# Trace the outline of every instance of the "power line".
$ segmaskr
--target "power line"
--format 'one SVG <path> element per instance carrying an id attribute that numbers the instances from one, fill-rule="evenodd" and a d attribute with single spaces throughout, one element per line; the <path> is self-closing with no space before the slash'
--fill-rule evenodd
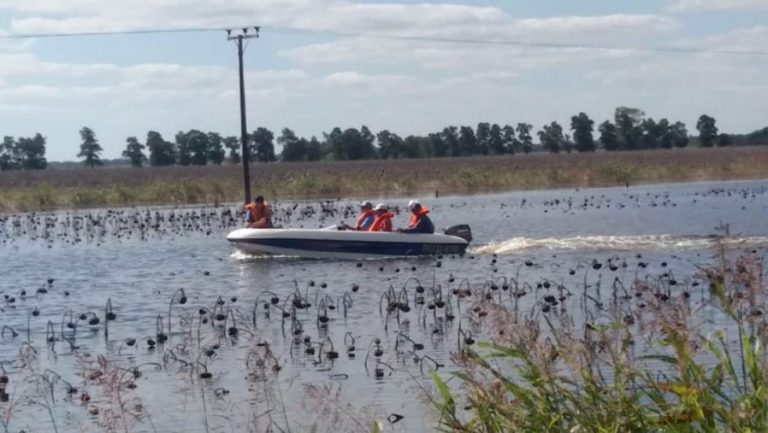
<path id="1" fill-rule="evenodd" d="M 18 33 L 0 34 L 0 39 L 23 39 L 46 38 L 85 37 L 111 36 L 130 35 L 172 34 L 177 33 L 191 33 L 214 32 L 222 32 L 233 28 L 217 27 L 201 27 L 199 28 L 181 28 L 130 30 L 103 31 L 83 32 L 42 33 Z"/>
<path id="2" fill-rule="evenodd" d="M 714 50 L 680 47 L 656 47 L 618 46 L 594 44 L 561 43 L 555 42 L 543 42 L 515 40 L 481 39 L 420 36 L 408 36 L 347 32 L 342 32 L 323 30 L 310 30 L 285 27 L 262 26 L 262 28 L 281 32 L 310 34 L 348 38 L 361 38 L 403 41 L 447 43 L 454 44 L 512 46 L 535 48 L 570 49 L 587 49 L 598 50 L 654 52 L 671 53 L 706 54 L 739 55 L 768 56 L 768 51 L 752 50 Z"/>
<path id="3" fill-rule="evenodd" d="M 493 39 L 460 38 L 425 36 L 412 36 L 359 32 L 347 32 L 328 30 L 316 30 L 277 26 L 261 26 L 261 28 L 271 30 L 277 33 L 309 34 L 313 35 L 338 37 L 417 42 L 427 42 L 448 44 L 502 46 L 554 49 L 578 49 L 612 51 L 629 51 L 680 54 L 701 54 L 743 56 L 768 56 L 768 51 L 760 50 L 727 50 L 664 46 L 649 47 L 635 46 L 622 46 L 602 44 L 567 43 L 540 41 Z M 173 34 L 214 32 L 220 32 L 241 28 L 240 27 L 206 27 L 107 31 L 58 33 L 20 33 L 0 34 L 0 39 L 20 39 L 111 36 L 130 35 Z"/>

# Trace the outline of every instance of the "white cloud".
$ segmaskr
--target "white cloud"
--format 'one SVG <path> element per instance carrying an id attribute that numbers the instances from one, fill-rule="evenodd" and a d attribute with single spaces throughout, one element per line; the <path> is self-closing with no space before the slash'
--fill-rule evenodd
<path id="1" fill-rule="evenodd" d="M 161 0 L 149 2 L 138 2 L 131 0 L 63 0 L 0 0 L 0 6 L 25 15 L 23 18 L 16 18 L 11 21 L 11 30 L 17 33 L 37 33 L 124 30 L 174 27 L 172 28 L 210 26 L 248 26 L 256 24 L 279 23 L 290 23 L 294 16 L 311 12 L 327 3 L 325 0 L 237 0 L 223 1 L 191 0 Z"/>
<path id="2" fill-rule="evenodd" d="M 615 15 L 589 16 L 572 16 L 545 18 L 532 18 L 518 20 L 514 25 L 522 31 L 550 32 L 556 34 L 583 35 L 595 32 L 604 32 L 608 31 L 621 33 L 643 31 L 664 31 L 672 29 L 675 25 L 675 21 L 668 17 L 652 15 L 613 14 Z"/>
<path id="3" fill-rule="evenodd" d="M 756 26 L 752 27 L 737 29 L 723 34 L 711 36 L 706 38 L 701 45 L 704 47 L 711 47 L 718 50 L 741 51 L 749 51 L 768 52 L 768 27 L 764 26 Z"/>
<path id="4" fill-rule="evenodd" d="M 398 64 L 416 65 L 430 69 L 449 68 L 503 67 L 522 68 L 567 62 L 571 60 L 581 61 L 605 56 L 628 55 L 611 50 L 586 52 L 576 49 L 547 49 L 545 44 L 567 44 L 593 46 L 644 46 L 656 37 L 668 35 L 678 25 L 673 19 L 661 16 L 624 14 L 515 19 L 496 8 L 444 7 L 438 5 L 400 6 L 387 8 L 380 5 L 359 5 L 356 24 L 349 24 L 354 30 L 359 26 L 376 30 L 361 31 L 370 37 L 350 37 L 283 50 L 280 55 L 293 61 L 309 64 L 323 64 L 365 62 L 387 65 Z M 346 12 L 336 15 L 338 28 L 345 29 Z M 478 44 L 473 41 L 496 41 L 492 44 Z M 393 9 L 388 13 L 376 13 L 378 9 Z M 525 47 L 532 42 L 534 47 Z"/>
<path id="5" fill-rule="evenodd" d="M 346 38 L 331 42 L 312 44 L 282 51 L 278 55 L 295 62 L 310 65 L 345 65 L 363 63 L 391 68 L 400 66 L 410 68 L 419 67 L 431 71 L 449 71 L 453 73 L 473 72 L 480 69 L 501 70 L 517 74 L 539 68 L 568 64 L 582 64 L 607 59 L 624 58 L 636 55 L 633 50 L 599 50 L 584 48 L 558 48 L 464 44 L 449 44 L 438 42 L 418 41 L 386 40 L 367 38 Z"/>
<path id="6" fill-rule="evenodd" d="M 302 45 L 277 45 L 282 51 L 259 65 L 267 70 L 247 70 L 249 129 L 264 125 L 275 131 L 287 126 L 301 135 L 317 135 L 335 126 L 347 127 L 367 124 L 374 131 L 386 128 L 403 135 L 428 133 L 449 124 L 531 122 L 537 127 L 556 119 L 565 125 L 571 115 L 584 110 L 598 121 L 607 118 L 616 105 L 637 105 L 654 117 L 664 116 L 689 122 L 704 111 L 715 115 L 722 130 L 739 131 L 764 125 L 768 91 L 764 75 L 766 58 L 652 53 L 629 49 L 554 48 L 470 43 L 474 40 L 485 40 L 638 47 L 669 45 L 726 50 L 764 49 L 768 44 L 768 28 L 759 26 L 684 40 L 687 21 L 654 14 L 619 14 L 583 16 L 518 17 L 498 7 L 429 3 L 357 3 L 350 0 L 157 0 L 149 3 L 130 0 L 0 0 L 0 7 L 10 10 L 12 32 L 60 32 L 264 24 L 264 33 L 289 28 L 374 35 L 379 37 L 315 37 L 311 32 L 289 40 L 311 41 Z M 178 130 L 195 128 L 231 134 L 239 131 L 237 73 L 231 64 L 177 64 L 174 57 L 166 63 L 112 64 L 83 64 L 53 61 L 36 53 L 34 44 L 0 50 L 0 109 L 3 113 L 1 134 L 26 135 L 32 127 L 51 137 L 51 159 L 73 158 L 78 129 L 87 124 L 96 130 L 109 156 L 118 156 L 125 137 L 155 129 L 170 137 Z M 467 40 L 463 43 L 438 42 L 446 38 Z"/>
<path id="7" fill-rule="evenodd" d="M 11 30 L 18 33 L 42 33 L 123 30 L 155 28 L 214 27 L 235 27 L 245 25 L 259 25 L 308 30 L 387 35 L 486 39 L 491 38 L 554 38 L 558 39 L 578 37 L 586 38 L 611 36 L 611 38 L 670 30 L 675 24 L 671 18 L 654 15 L 631 14 L 515 19 L 498 7 L 432 3 L 414 4 L 386 3 L 360 3 L 344 0 L 236 0 L 211 2 L 204 0 L 167 0 L 151 2 L 136 2 L 132 0 L 111 0 L 108 5 L 102 0 L 77 0 L 71 1 L 49 0 L 0 0 L 0 7 L 5 7 L 25 15 L 11 19 Z"/>
<path id="8" fill-rule="evenodd" d="M 715 10 L 742 9 L 768 9 L 768 0 L 676 0 L 669 9 L 673 11 L 692 11 Z"/>

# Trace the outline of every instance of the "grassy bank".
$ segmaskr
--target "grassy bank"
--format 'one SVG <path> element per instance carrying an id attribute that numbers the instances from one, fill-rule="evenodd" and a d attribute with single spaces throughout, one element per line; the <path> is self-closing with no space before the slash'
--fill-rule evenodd
<path id="1" fill-rule="evenodd" d="M 253 166 L 252 173 L 255 193 L 282 198 L 344 197 L 361 196 L 374 197 L 401 196 L 438 191 L 443 194 L 524 189 L 603 186 L 646 183 L 767 178 L 768 174 L 768 147 L 743 147 L 724 149 L 695 149 L 560 155 L 545 154 L 416 160 L 303 163 L 284 163 Z M 241 167 L 237 166 L 206 167 L 118 168 L 55 170 L 0 173 L 0 213 L 51 209 L 160 204 L 186 204 L 234 202 L 242 199 Z"/>

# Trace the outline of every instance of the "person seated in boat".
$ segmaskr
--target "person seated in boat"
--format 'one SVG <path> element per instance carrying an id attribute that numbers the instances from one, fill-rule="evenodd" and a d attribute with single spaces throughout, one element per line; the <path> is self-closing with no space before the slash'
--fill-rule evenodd
<path id="1" fill-rule="evenodd" d="M 248 203 L 244 207 L 249 213 L 246 228 L 272 228 L 272 209 L 270 204 L 265 201 L 263 196 L 257 196 L 252 203 Z"/>
<path id="2" fill-rule="evenodd" d="M 373 209 L 372 203 L 368 201 L 361 202 L 361 212 L 356 221 L 355 226 L 351 226 L 346 224 L 342 224 L 341 228 L 345 230 L 368 231 L 370 227 L 373 223 L 376 217 L 376 213 Z"/>
<path id="3" fill-rule="evenodd" d="M 373 209 L 376 213 L 376 217 L 368 231 L 373 232 L 379 231 L 386 232 L 392 232 L 392 219 L 394 215 L 389 209 L 386 205 L 380 203 Z"/>
<path id="4" fill-rule="evenodd" d="M 411 213 L 409 226 L 403 229 L 398 229 L 398 232 L 407 233 L 420 233 L 433 234 L 435 230 L 434 225 L 431 220 L 427 215 L 430 211 L 417 200 L 411 200 L 408 205 L 408 208 Z"/>

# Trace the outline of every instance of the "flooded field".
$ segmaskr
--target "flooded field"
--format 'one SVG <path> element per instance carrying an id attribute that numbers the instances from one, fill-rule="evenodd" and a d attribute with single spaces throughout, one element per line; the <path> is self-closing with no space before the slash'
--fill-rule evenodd
<path id="1" fill-rule="evenodd" d="M 488 337 L 488 304 L 500 305 L 539 321 L 551 311 L 567 312 L 577 321 L 597 321 L 605 309 L 638 280 L 658 280 L 670 296 L 683 290 L 694 301 L 704 296 L 699 266 L 711 264 L 715 240 L 761 258 L 768 250 L 768 180 L 645 186 L 641 187 L 542 191 L 425 199 L 436 227 L 470 223 L 475 239 L 467 256 L 380 260 L 339 261 L 249 257 L 234 252 L 223 237 L 242 222 L 237 207 L 101 210 L 0 216 L 0 295 L 2 299 L 0 431 L 106 431 L 159 432 L 370 431 L 373 422 L 380 422 L 386 431 L 420 432 L 434 430 L 434 410 L 423 397 L 434 388 L 431 373 L 454 370 L 456 351 Z M 276 203 L 276 222 L 287 227 L 322 227 L 355 219 L 356 204 L 344 201 Z M 394 224 L 404 226 L 407 217 L 400 213 Z M 407 199 L 391 202 L 403 208 Z"/>

